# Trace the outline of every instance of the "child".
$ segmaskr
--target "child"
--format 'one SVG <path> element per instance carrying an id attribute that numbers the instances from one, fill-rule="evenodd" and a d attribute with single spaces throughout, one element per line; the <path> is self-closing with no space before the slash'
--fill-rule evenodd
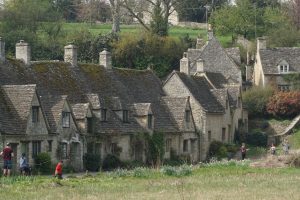
<path id="1" fill-rule="evenodd" d="M 28 164 L 25 153 L 22 153 L 22 155 L 20 159 L 20 170 L 22 175 L 29 175 L 30 173 L 29 165 Z"/>
<path id="2" fill-rule="evenodd" d="M 62 179 L 62 174 L 63 162 L 64 161 L 60 160 L 57 165 L 55 171 L 55 177 L 59 178 L 57 179 Z"/>

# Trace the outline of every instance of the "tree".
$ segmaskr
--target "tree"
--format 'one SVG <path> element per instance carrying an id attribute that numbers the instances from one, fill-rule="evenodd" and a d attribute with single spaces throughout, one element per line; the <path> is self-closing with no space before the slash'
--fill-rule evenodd
<path id="1" fill-rule="evenodd" d="M 287 13 L 290 13 L 291 18 L 297 29 L 298 30 L 300 30 L 300 0 L 289 0 L 288 2 L 289 12 Z"/>
<path id="2" fill-rule="evenodd" d="M 61 13 L 62 13 L 64 19 L 68 21 L 75 21 L 77 19 L 78 13 L 77 9 L 81 2 L 80 0 L 55 0 L 53 1 L 55 5 L 58 12 Z"/>
<path id="3" fill-rule="evenodd" d="M 113 24 L 112 25 L 112 33 L 116 33 L 120 32 L 120 12 L 121 0 L 109 0 L 109 1 L 111 5 L 111 11 Z"/>
<path id="4" fill-rule="evenodd" d="M 105 22 L 109 19 L 111 18 L 111 9 L 110 5 L 106 2 L 102 0 L 91 0 L 85 3 L 81 3 L 78 7 L 78 19 L 80 19 L 86 22 L 93 23 L 96 21 L 100 21 Z"/>

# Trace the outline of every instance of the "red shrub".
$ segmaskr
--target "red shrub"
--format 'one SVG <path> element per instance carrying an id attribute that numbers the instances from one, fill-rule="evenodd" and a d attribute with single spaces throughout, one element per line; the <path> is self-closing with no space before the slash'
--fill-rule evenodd
<path id="1" fill-rule="evenodd" d="M 273 95 L 270 99 L 267 105 L 267 112 L 275 116 L 282 117 L 293 117 L 298 114 L 300 114 L 300 92 L 296 91 L 291 91 L 293 92 L 279 92 Z"/>

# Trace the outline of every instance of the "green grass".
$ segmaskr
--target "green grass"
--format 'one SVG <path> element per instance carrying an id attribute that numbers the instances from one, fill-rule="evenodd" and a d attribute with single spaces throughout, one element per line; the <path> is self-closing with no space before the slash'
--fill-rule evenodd
<path id="1" fill-rule="evenodd" d="M 1 199 L 31 199 L 46 199 L 50 200 L 65 199 L 91 199 L 89 200 L 103 199 L 107 200 L 114 199 L 218 199 L 227 200 L 236 199 L 251 200 L 256 199 L 275 200 L 287 199 L 291 200 L 295 199 L 299 199 L 300 193 L 300 175 L 299 170 L 294 168 L 276 169 L 263 169 L 251 168 L 247 166 L 231 165 L 226 166 L 218 165 L 213 166 L 196 168 L 191 175 L 182 177 L 174 177 L 164 175 L 155 170 L 151 172 L 150 176 L 145 177 L 121 176 L 112 176 L 108 174 L 101 173 L 95 177 L 75 178 L 65 179 L 61 181 L 51 178 L 43 177 L 39 177 L 32 179 L 16 179 L 13 181 L 7 181 L 11 178 L 2 178 L 0 182 L 0 193 Z"/>
<path id="2" fill-rule="evenodd" d="M 294 130 L 292 135 L 288 136 L 288 140 L 291 146 L 291 149 L 300 149 L 300 130 L 299 128 Z"/>
<path id="3" fill-rule="evenodd" d="M 100 24 L 78 23 L 64 23 L 63 25 L 63 29 L 68 32 L 69 32 L 77 30 L 77 31 L 82 30 L 87 30 L 93 34 L 95 35 L 102 34 L 106 34 L 110 32 L 111 30 L 111 24 Z M 206 36 L 206 30 L 204 29 L 190 28 L 186 28 L 174 26 L 170 27 L 169 35 L 176 38 L 183 37 L 187 35 L 188 34 L 191 38 L 204 37 Z M 143 33 L 143 28 L 139 25 L 121 25 L 121 34 L 125 34 L 130 33 L 135 34 L 139 34 Z M 229 46 L 231 42 L 231 36 L 216 36 L 225 47 Z"/>

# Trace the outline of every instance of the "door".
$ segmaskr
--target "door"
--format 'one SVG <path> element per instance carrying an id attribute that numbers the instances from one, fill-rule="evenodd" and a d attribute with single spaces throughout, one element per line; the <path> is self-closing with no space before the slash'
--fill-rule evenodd
<path id="1" fill-rule="evenodd" d="M 18 164 L 17 159 L 18 155 L 17 146 L 18 148 L 18 143 L 10 143 L 11 147 L 13 151 L 14 157 L 13 155 L 12 162 L 12 171 L 15 172 L 17 171 L 19 167 Z"/>
<path id="2" fill-rule="evenodd" d="M 71 164 L 70 162 L 71 166 L 75 169 L 74 170 L 78 171 L 82 169 L 81 157 L 80 144 L 81 143 L 77 143 L 73 142 L 72 144 L 71 142 L 70 149 L 70 158 Z"/>

